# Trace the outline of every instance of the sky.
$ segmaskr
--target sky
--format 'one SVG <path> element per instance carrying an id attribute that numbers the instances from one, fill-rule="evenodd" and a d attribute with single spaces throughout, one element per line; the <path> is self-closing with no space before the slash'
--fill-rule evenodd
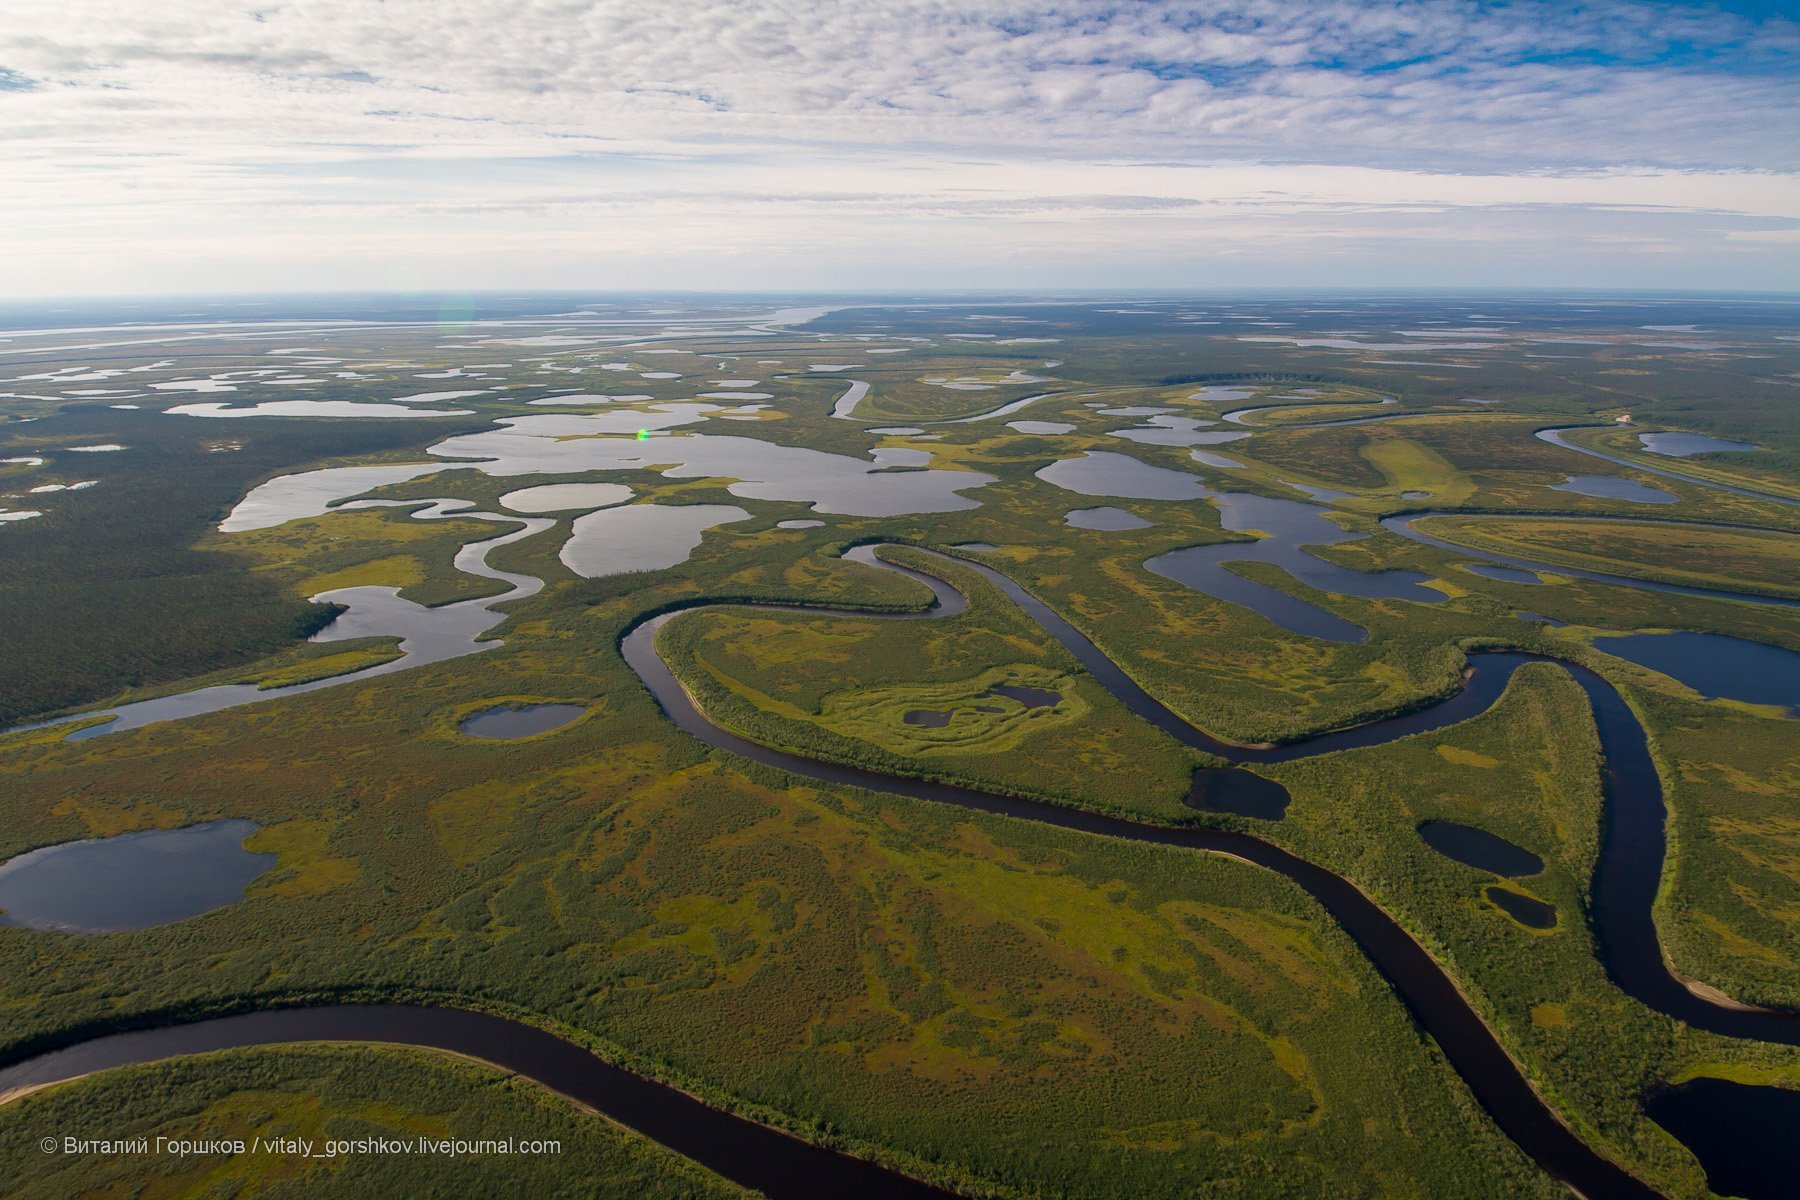
<path id="1" fill-rule="evenodd" d="M 1470 287 L 1800 290 L 1800 3 L 1225 0 L 1207 4 L 988 0 L 65 0 L 0 0 L 0 298 L 233 291 L 546 289 L 816 290 Z"/>

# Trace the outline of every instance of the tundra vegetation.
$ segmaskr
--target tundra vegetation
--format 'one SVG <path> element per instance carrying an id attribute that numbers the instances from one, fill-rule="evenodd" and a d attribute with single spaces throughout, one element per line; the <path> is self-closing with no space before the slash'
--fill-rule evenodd
<path id="1" fill-rule="evenodd" d="M 443 344 L 434 331 L 332 332 L 312 341 L 362 374 L 306 396 L 391 402 L 435 386 L 483 394 L 412 405 L 474 411 L 414 420 L 176 416 L 165 392 L 128 411 L 85 400 L 18 402 L 0 437 L 1 505 L 44 515 L 0 526 L 0 727 L 229 680 L 284 684 L 348 673 L 394 656 L 395 638 L 306 643 L 334 613 L 309 597 L 371 583 L 428 606 L 496 594 L 504 585 L 456 569 L 455 549 L 510 528 L 486 519 L 416 520 L 420 501 L 450 496 L 492 513 L 521 486 L 595 480 L 628 484 L 635 503 L 740 505 L 752 519 L 710 531 L 686 562 L 660 571 L 581 578 L 557 557 L 578 511 L 489 555 L 489 565 L 546 581 L 539 594 L 507 602 L 486 652 L 255 705 L 70 743 L 57 726 L 0 733 L 0 858 L 75 838 L 249 816 L 278 864 L 238 904 L 168 926 L 95 937 L 0 926 L 0 1057 L 14 1058 L 100 1029 L 329 997 L 462 1004 L 529 1018 L 712 1101 L 978 1195 L 1563 1194 L 1496 1129 L 1350 939 L 1293 885 L 1235 860 L 1091 837 L 788 776 L 698 744 L 674 728 L 617 655 L 617 639 L 646 614 L 721 600 L 917 612 L 928 590 L 839 557 L 865 540 L 957 553 L 998 568 L 1073 623 L 1151 693 L 1216 738 L 1284 741 L 1414 708 L 1458 688 L 1470 648 L 1532 648 L 1594 667 L 1619 687 L 1649 732 L 1672 814 L 1658 928 L 1680 972 L 1748 1003 L 1800 1007 L 1800 738 L 1787 711 L 1717 699 L 1604 652 L 1608 632 L 1686 628 L 1800 649 L 1800 609 L 1581 581 L 1557 566 L 1791 596 L 1800 511 L 1704 484 L 1800 495 L 1800 427 L 1789 398 L 1800 351 L 1766 315 L 1674 304 L 1600 316 L 1487 299 L 1506 307 L 1518 330 L 1486 351 L 1429 349 L 1442 368 L 1375 362 L 1369 353 L 1264 341 L 1267 327 L 1228 312 L 1217 329 L 1072 305 L 1026 307 L 990 327 L 960 311 L 845 308 L 798 329 L 574 350 Z M 1646 1010 L 1609 983 L 1585 919 L 1601 821 L 1599 745 L 1581 691 L 1554 665 L 1528 666 L 1484 716 L 1428 735 L 1263 769 L 1294 797 L 1281 822 L 1200 813 L 1181 803 L 1201 756 L 1136 718 L 995 588 L 954 564 L 934 567 L 971 598 L 962 615 L 913 621 L 715 606 L 670 621 L 658 649 L 711 717 L 755 740 L 821 758 L 1163 821 L 1249 829 L 1354 880 L 1441 960 L 1549 1102 L 1581 1136 L 1672 1196 L 1706 1195 L 1696 1160 L 1637 1107 L 1645 1090 L 1699 1073 L 1800 1086 L 1794 1050 L 1702 1034 Z M 44 1129 L 512 1130 L 564 1140 L 561 1161 L 480 1165 L 475 1191 L 549 1196 L 597 1178 L 616 1196 L 726 1196 L 732 1187 L 527 1085 L 415 1051 L 340 1046 L 246 1051 L 99 1075 L 0 1106 L 0 1152 L 24 1162 Z M 1439 604 L 1320 593 L 1268 563 L 1227 567 L 1366 629 L 1362 644 L 1307 638 L 1143 568 L 1168 551 L 1259 536 L 1225 530 L 1211 502 L 1077 495 L 1036 474 L 1085 451 L 1122 452 L 1225 491 L 1320 504 L 1356 538 L 1314 552 L 1344 568 L 1420 572 Z M 698 433 L 855 456 L 903 448 L 994 478 L 957 511 L 862 517 L 782 500 L 724 479 L 669 475 L 655 448 Z M 756 393 L 652 439 L 630 470 L 492 475 L 429 448 L 502 419 L 630 411 L 736 390 Z M 60 1159 L 25 1194 L 360 1194 L 394 1187 L 394 1164 L 237 1161 L 226 1167 Z M 436 461 L 442 469 L 368 494 L 401 503 L 224 534 L 217 522 L 259 482 L 321 466 Z M 1508 881 L 1440 856 L 1416 832 L 1431 819 L 1471 824 L 1537 854 L 1544 871 Z M 492 703 L 580 703 L 582 720 L 519 742 L 470 739 L 457 724 Z M 1758 453 L 1671 459 L 1637 452 L 1633 424 L 1757 442 Z M 1625 323 L 1730 325 L 1739 356 L 1638 345 Z M 1651 482 L 1677 499 L 1656 509 L 1553 489 L 1576 473 Z M 1374 343 L 1436 318 L 1413 302 L 1368 302 L 1358 319 Z M 1485 896 L 1492 885 L 1556 906 L 1551 929 L 1527 929 Z M 237 346 L 196 340 L 174 354 L 185 375 L 235 370 Z M 1152 522 L 1134 531 L 1077 530 L 1065 513 L 1104 503 Z M 1544 563 L 1535 585 L 1470 573 L 1486 550 Z M 1537 439 L 1538 429 L 1571 426 L 1577 443 L 1688 478 L 1667 479 Z M 1422 529 L 1469 550 L 1450 552 L 1382 529 L 1382 516 L 1429 510 Z M 1528 358 L 1529 335 L 1591 339 L 1559 359 Z M 1248 306 L 1306 326 L 1345 322 L 1268 301 Z M 853 378 L 872 384 L 850 421 L 829 415 Z M 416 378 L 506 360 L 472 382 Z M 1028 704 L 998 687 L 1056 694 Z"/>

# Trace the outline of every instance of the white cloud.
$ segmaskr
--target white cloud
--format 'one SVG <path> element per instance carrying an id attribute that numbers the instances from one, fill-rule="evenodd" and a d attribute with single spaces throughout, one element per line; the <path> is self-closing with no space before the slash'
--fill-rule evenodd
<path id="1" fill-rule="evenodd" d="M 671 284 L 753 285 L 760 276 L 851 286 L 816 274 L 809 248 L 828 244 L 882 281 L 938 252 L 971 269 L 1002 270 L 1043 255 L 1165 261 L 1204 245 L 1220 256 L 1381 256 L 1380 245 L 1514 243 L 1627 256 L 1637 250 L 1715 258 L 1720 282 L 1741 278 L 1747 250 L 1791 245 L 1781 227 L 1800 223 L 1794 136 L 1800 27 L 1683 5 L 1416 2 L 1020 3 L 1015 0 L 893 0 L 879 5 L 817 0 L 519 0 L 499 12 L 486 0 L 315 0 L 251 10 L 211 0 L 70 0 L 19 7 L 0 29 L 0 125 L 9 169 L 0 179 L 0 244 L 23 291 L 152 287 L 178 261 L 194 286 L 230 286 L 234 271 L 282 282 L 333 268 L 358 287 L 401 273 L 515 270 L 495 283 L 548 282 L 571 269 L 663 263 Z"/>

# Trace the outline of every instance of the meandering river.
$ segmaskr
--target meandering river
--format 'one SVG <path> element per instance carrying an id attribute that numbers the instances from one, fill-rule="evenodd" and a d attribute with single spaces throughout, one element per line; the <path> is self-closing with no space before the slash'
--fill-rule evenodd
<path id="1" fill-rule="evenodd" d="M 1309 893 L 1357 942 L 1503 1131 L 1548 1171 L 1587 1196 L 1654 1196 L 1655 1192 L 1571 1132 L 1541 1098 L 1441 965 L 1354 883 L 1267 840 L 1241 832 L 1164 826 L 819 760 L 763 746 L 716 725 L 698 709 L 655 650 L 655 633 L 680 611 L 660 613 L 637 624 L 620 641 L 624 658 L 677 726 L 709 745 L 803 777 L 902 795 L 1098 835 L 1231 856 L 1279 872 Z M 919 1196 L 944 1194 L 924 1184 L 721 1112 L 672 1088 L 632 1075 L 541 1029 L 493 1016 L 450 1009 L 335 1005 L 263 1012 L 92 1039 L 0 1070 L 0 1095 L 114 1066 L 228 1046 L 302 1040 L 386 1041 L 454 1050 L 518 1072 L 596 1108 L 728 1177 L 777 1197 L 828 1194 Z M 1592 890 L 1595 937 L 1609 974 L 1620 987 L 1649 1006 L 1701 1029 L 1800 1045 L 1796 1015 L 1718 1004 L 1692 991 L 1666 967 L 1651 915 L 1665 847 L 1662 790 L 1640 725 L 1612 686 L 1585 668 L 1562 662 L 1590 699 L 1607 758 L 1605 832 Z M 1518 653 L 1479 653 L 1464 687 L 1448 699 L 1408 714 L 1278 747 L 1244 749 L 1209 738 L 1146 693 L 1091 641 L 1009 577 L 981 563 L 965 563 L 1017 603 L 1135 713 L 1188 744 L 1241 764 L 1285 761 L 1443 728 L 1487 711 L 1519 667 L 1543 656 Z M 928 619 L 963 611 L 967 599 L 942 578 L 879 560 L 872 546 L 860 546 L 845 558 L 913 578 L 929 586 L 936 600 L 930 610 L 898 615 L 790 606 L 763 607 L 851 618 Z"/>

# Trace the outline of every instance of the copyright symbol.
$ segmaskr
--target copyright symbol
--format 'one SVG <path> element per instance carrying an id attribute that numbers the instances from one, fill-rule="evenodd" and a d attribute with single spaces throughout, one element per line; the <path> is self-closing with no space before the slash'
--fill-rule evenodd
<path id="1" fill-rule="evenodd" d="M 44 1137 L 41 1142 L 41 1147 L 44 1153 L 49 1154 L 53 1154 L 57 1152 L 57 1140 L 53 1137 Z"/>

